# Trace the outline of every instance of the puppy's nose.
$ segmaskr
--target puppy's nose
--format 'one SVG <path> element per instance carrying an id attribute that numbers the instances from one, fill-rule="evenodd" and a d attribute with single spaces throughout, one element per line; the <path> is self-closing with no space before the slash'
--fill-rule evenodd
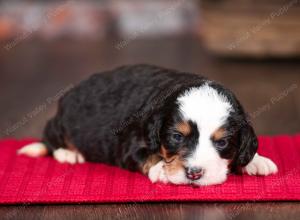
<path id="1" fill-rule="evenodd" d="M 204 173 L 204 170 L 202 168 L 198 167 L 189 167 L 185 169 L 186 171 L 186 177 L 191 180 L 197 180 L 201 178 Z"/>

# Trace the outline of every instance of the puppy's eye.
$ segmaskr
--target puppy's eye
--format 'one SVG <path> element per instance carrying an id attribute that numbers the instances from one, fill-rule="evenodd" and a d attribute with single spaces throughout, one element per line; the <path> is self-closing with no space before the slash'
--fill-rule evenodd
<path id="1" fill-rule="evenodd" d="M 215 146 L 222 148 L 226 147 L 228 145 L 228 141 L 225 139 L 222 139 L 214 141 Z"/>
<path id="2" fill-rule="evenodd" d="M 183 141 L 184 139 L 183 135 L 179 133 L 174 133 L 173 135 L 172 133 L 172 138 L 174 141 L 179 143 Z"/>

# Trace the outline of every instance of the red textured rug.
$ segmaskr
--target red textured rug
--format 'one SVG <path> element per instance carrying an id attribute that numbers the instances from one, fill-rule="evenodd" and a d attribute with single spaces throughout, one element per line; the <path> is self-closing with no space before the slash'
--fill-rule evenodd
<path id="1" fill-rule="evenodd" d="M 259 151 L 262 155 L 270 157 L 278 166 L 279 170 L 278 174 L 272 176 L 260 177 L 244 175 L 242 176 L 230 175 L 226 183 L 217 186 L 213 186 L 194 188 L 190 186 L 179 186 L 159 184 L 153 184 L 144 176 L 138 173 L 134 173 L 114 167 L 101 164 L 96 164 L 88 163 L 81 165 L 75 165 L 59 164 L 50 157 L 41 158 L 35 159 L 16 155 L 16 150 L 33 140 L 24 140 L 20 141 L 12 140 L 6 140 L 0 141 L 0 204 L 17 204 L 24 203 L 28 204 L 47 203 L 81 203 L 128 202 L 163 201 L 273 201 L 300 200 L 300 135 L 290 136 L 262 137 L 258 138 L 260 143 Z"/>

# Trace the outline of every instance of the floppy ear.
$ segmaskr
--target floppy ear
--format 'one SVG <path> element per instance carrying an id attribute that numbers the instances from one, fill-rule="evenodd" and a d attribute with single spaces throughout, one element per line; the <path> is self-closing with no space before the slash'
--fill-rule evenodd
<path id="1" fill-rule="evenodd" d="M 244 122 L 246 123 L 240 128 L 238 136 L 239 142 L 239 147 L 237 155 L 236 154 L 235 165 L 237 167 L 243 167 L 247 165 L 253 158 L 258 148 L 258 143 L 256 135 L 253 128 L 252 127 L 248 122 Z"/>
<path id="2" fill-rule="evenodd" d="M 162 113 L 156 113 L 158 112 L 151 114 L 147 120 L 145 122 L 145 128 L 144 135 L 149 147 L 149 151 L 152 153 L 154 153 L 160 149 L 160 143 L 161 145 L 160 137 L 160 133 L 162 126 L 163 122 Z"/>

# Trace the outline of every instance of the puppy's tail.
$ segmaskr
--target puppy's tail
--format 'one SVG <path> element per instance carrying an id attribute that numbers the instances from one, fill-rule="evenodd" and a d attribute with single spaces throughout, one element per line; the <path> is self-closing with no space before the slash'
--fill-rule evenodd
<path id="1" fill-rule="evenodd" d="M 49 153 L 47 147 L 44 143 L 40 142 L 36 142 L 26 145 L 17 151 L 17 154 L 20 155 L 25 155 L 31 157 L 40 157 L 45 156 Z"/>

